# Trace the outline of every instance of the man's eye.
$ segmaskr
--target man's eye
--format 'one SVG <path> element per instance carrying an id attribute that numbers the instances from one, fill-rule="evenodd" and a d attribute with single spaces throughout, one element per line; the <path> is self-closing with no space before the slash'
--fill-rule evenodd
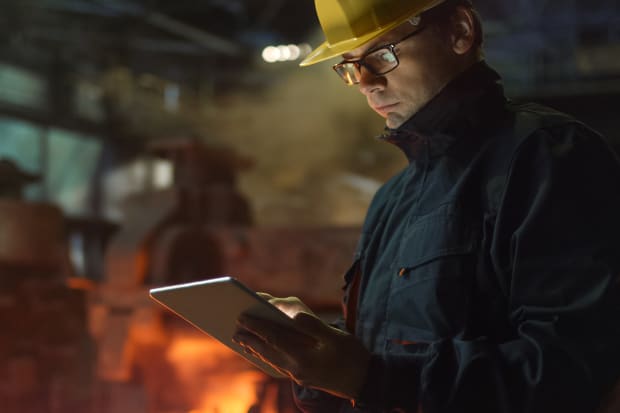
<path id="1" fill-rule="evenodd" d="M 381 61 L 388 63 L 394 63 L 396 60 L 396 56 L 395 58 L 394 54 L 389 51 L 382 51 L 378 56 Z"/>
<path id="2" fill-rule="evenodd" d="M 391 65 L 396 62 L 396 58 L 392 52 L 386 49 L 385 50 L 381 49 L 367 56 L 365 59 L 366 64 L 373 67 L 382 68 L 386 65 Z"/>

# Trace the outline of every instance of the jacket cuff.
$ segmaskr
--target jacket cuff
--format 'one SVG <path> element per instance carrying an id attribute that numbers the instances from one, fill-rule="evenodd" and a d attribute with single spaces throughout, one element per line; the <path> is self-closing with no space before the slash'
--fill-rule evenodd
<path id="1" fill-rule="evenodd" d="M 292 391 L 295 404 L 301 412 L 310 413 L 339 412 L 343 404 L 345 404 L 346 400 L 332 395 L 319 390 L 305 387 L 299 385 L 292 381 Z"/>
<path id="2" fill-rule="evenodd" d="M 372 354 L 368 368 L 366 380 L 359 397 L 351 401 L 353 407 L 365 408 L 370 407 L 414 409 L 418 404 L 418 397 L 420 386 L 420 376 L 426 357 L 422 355 L 415 355 Z"/>

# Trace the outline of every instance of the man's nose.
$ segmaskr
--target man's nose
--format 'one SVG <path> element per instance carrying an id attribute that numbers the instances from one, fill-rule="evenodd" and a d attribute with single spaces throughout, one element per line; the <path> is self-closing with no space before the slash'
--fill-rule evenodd
<path id="1" fill-rule="evenodd" d="M 385 77 L 380 75 L 375 75 L 365 68 L 363 66 L 360 70 L 359 89 L 364 95 L 368 95 L 376 92 L 381 91 L 385 88 Z"/>

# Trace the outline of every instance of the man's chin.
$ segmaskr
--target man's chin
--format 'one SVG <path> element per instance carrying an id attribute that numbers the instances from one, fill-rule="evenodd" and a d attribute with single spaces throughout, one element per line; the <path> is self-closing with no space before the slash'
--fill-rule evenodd
<path id="1" fill-rule="evenodd" d="M 390 113 L 385 117 L 386 121 L 385 123 L 388 128 L 392 129 L 396 129 L 402 125 L 405 121 L 406 119 L 399 115 Z"/>

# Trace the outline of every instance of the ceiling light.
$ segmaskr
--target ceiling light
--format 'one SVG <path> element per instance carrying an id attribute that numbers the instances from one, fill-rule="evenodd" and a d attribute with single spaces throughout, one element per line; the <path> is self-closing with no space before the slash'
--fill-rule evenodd
<path id="1" fill-rule="evenodd" d="M 280 56 L 280 52 L 278 48 L 273 46 L 269 46 L 264 49 L 262 53 L 262 57 L 265 61 L 269 63 L 273 63 L 279 60 Z"/>
<path id="2" fill-rule="evenodd" d="M 268 46 L 263 49 L 262 54 L 263 61 L 270 63 L 290 61 L 294 61 L 304 57 L 311 51 L 310 45 L 304 43 L 299 45 L 292 44 L 275 46 Z"/>

